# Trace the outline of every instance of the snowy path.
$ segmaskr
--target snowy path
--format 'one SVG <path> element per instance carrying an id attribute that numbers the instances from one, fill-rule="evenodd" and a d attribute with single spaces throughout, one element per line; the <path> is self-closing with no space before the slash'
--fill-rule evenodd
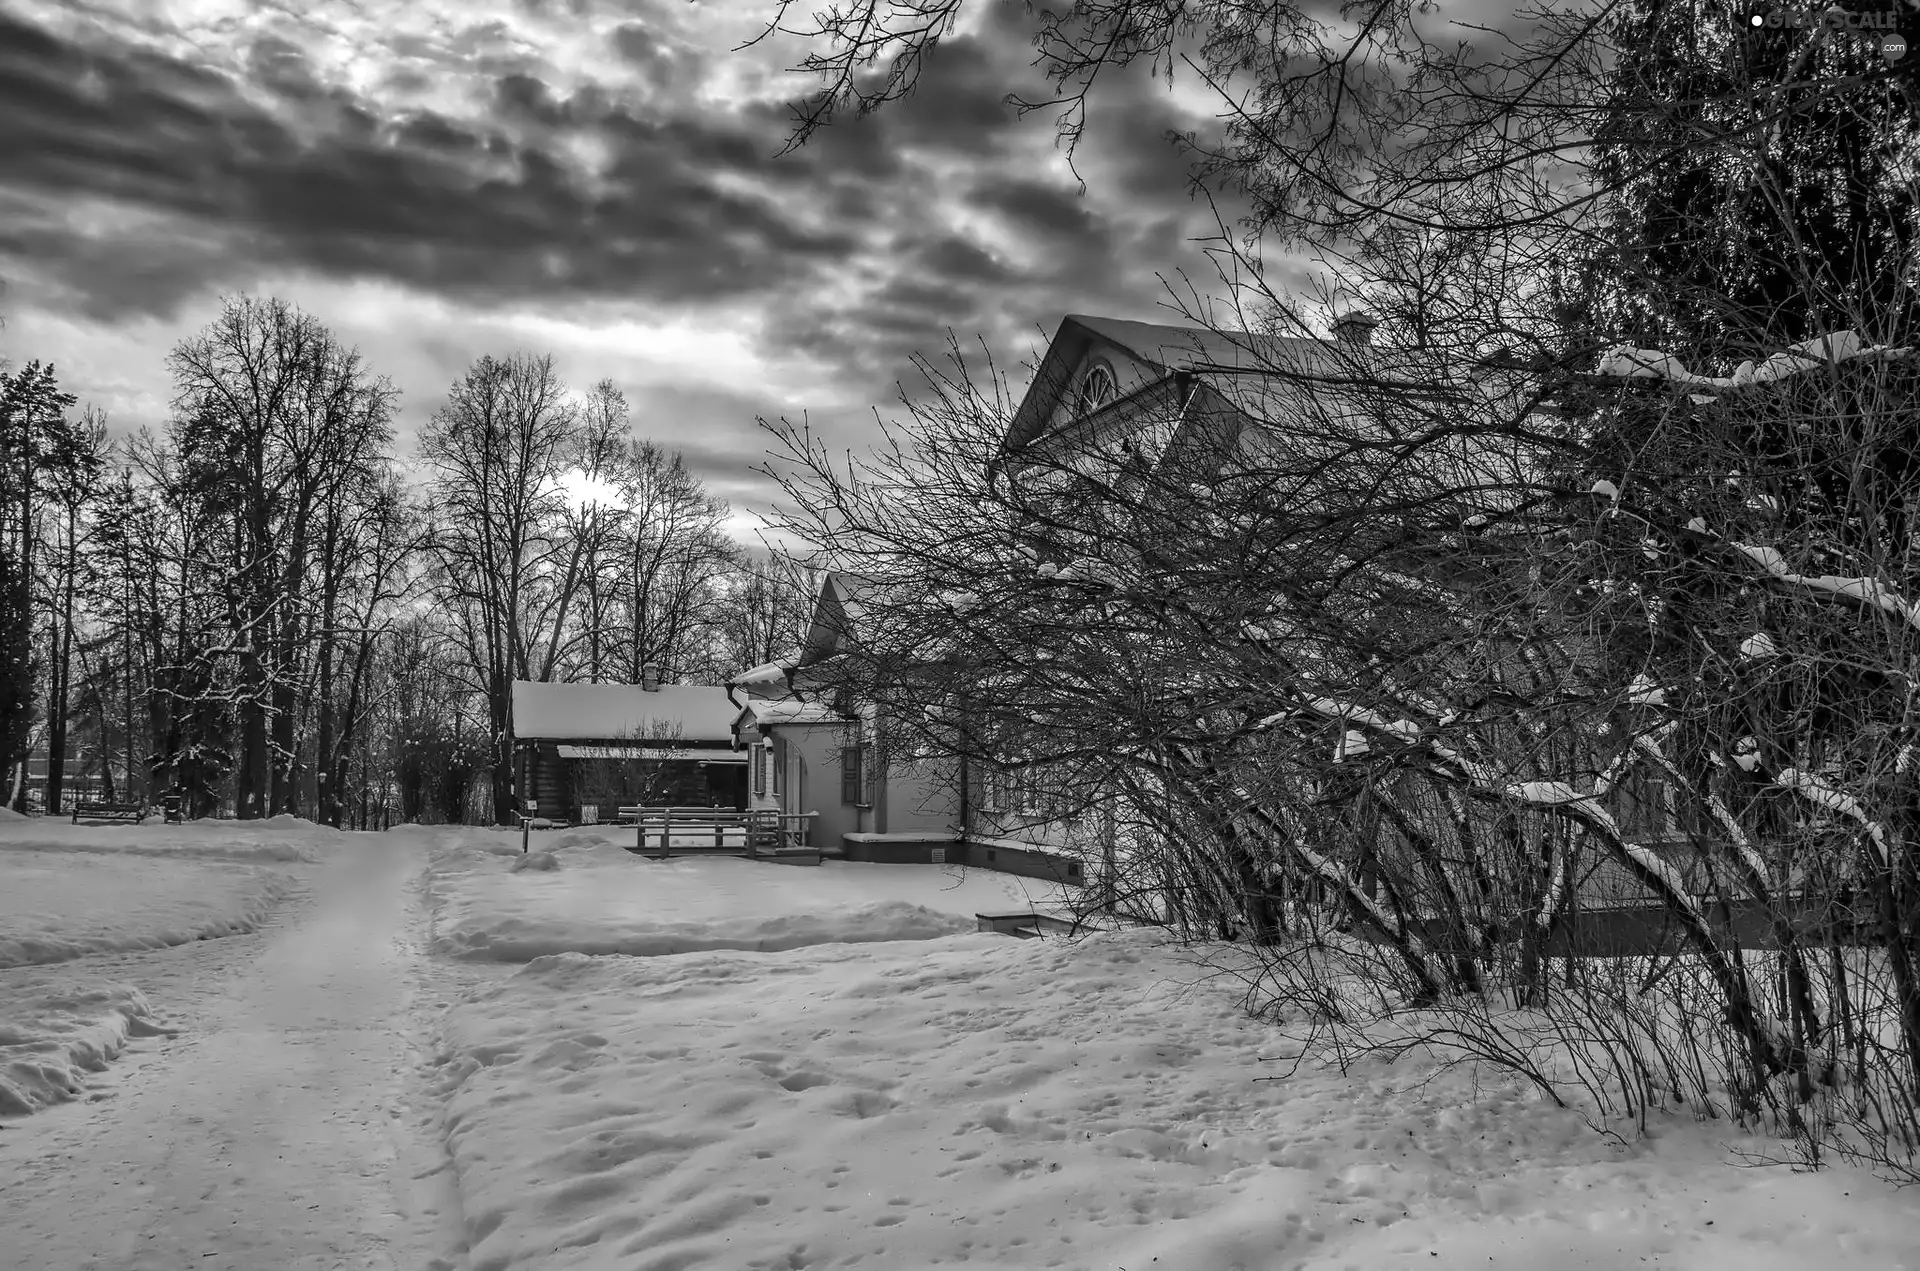
<path id="1" fill-rule="evenodd" d="M 102 1083 L 109 1099 L 62 1106 L 9 1126 L 0 1142 L 0 1265 L 41 1271 L 178 1271 L 182 1268 L 382 1269 L 421 1271 L 450 1268 L 458 1210 L 436 1171 L 443 1161 L 418 1090 L 425 1026 L 415 1001 L 425 990 L 423 911 L 414 882 L 425 864 L 420 847 L 388 836 L 350 835 L 313 875 L 310 894 L 255 936 L 211 943 L 235 946 L 203 1001 L 174 1022 L 190 1024 L 178 1039 L 141 1042 Z"/>

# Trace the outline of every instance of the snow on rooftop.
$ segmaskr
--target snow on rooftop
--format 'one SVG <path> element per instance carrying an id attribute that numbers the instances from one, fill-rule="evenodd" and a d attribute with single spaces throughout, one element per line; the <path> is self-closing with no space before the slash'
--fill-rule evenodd
<path id="1" fill-rule="evenodd" d="M 842 721 L 844 717 L 823 702 L 804 702 L 784 699 L 771 701 L 757 700 L 749 702 L 737 718 L 750 717 L 754 723 L 765 725 L 788 723 L 798 724 Z"/>
<path id="2" fill-rule="evenodd" d="M 737 674 L 728 681 L 735 686 L 777 686 L 786 684 L 787 674 L 799 664 L 796 656 L 763 664 Z"/>
<path id="3" fill-rule="evenodd" d="M 605 683 L 559 683 L 515 681 L 512 687 L 513 727 L 519 740 L 550 739 L 611 740 L 664 737 L 684 741 L 729 741 L 737 710 L 722 686 L 663 684 L 651 692 L 634 685 Z"/>

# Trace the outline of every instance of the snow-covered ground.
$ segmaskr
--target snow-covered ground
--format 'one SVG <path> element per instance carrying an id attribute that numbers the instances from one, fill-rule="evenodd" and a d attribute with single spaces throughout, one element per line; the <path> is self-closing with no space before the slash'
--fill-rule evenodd
<path id="1" fill-rule="evenodd" d="M 536 835 L 523 859 L 519 833 L 411 831 L 432 840 L 435 949 L 464 958 L 521 963 L 551 953 L 670 955 L 706 949 L 782 950 L 826 943 L 929 939 L 975 931 L 975 913 L 1021 911 L 1056 900 L 1052 885 L 1009 875 L 841 862 L 822 867 L 757 864 L 727 857 L 647 859 L 625 850 L 633 831 L 580 829 Z"/>
<path id="2" fill-rule="evenodd" d="M 902 904 L 955 915 L 1012 907 L 1022 880 L 929 867 L 826 865 L 814 870 L 713 859 L 655 863 L 557 840 L 554 871 L 515 870 L 504 840 L 473 836 L 434 853 L 440 944 L 465 951 L 549 953 L 452 1008 L 444 1027 L 445 1120 L 477 1271 L 537 1268 L 1043 1267 L 1211 1270 L 1357 1267 L 1619 1268 L 1652 1265 L 1785 1271 L 1843 1257 L 1849 1267 L 1920 1268 L 1920 1201 L 1851 1168 L 1811 1176 L 1738 1167 L 1728 1149 L 1780 1150 L 1718 1126 L 1668 1118 L 1644 1142 L 1611 1141 L 1514 1081 L 1404 1062 L 1345 1075 L 1312 1065 L 1282 1079 L 1300 1040 L 1243 1017 L 1232 985 L 1202 981 L 1187 958 L 1144 931 L 1073 942 L 888 928 Z M 767 941 L 807 912 L 867 943 Z M 572 947 L 672 956 L 588 956 L 560 951 Z"/>
<path id="3" fill-rule="evenodd" d="M 972 915 L 1049 899 L 1029 880 L 937 867 L 641 859 L 621 850 L 619 831 L 548 832 L 523 859 L 517 834 L 447 828 L 347 836 L 299 824 L 79 827 L 0 821 L 0 869 L 39 880 L 43 905 L 4 901 L 7 931 L 81 951 L 61 962 L 0 967 L 0 1037 L 72 1035 L 95 1047 L 63 1071 L 70 1086 L 0 1113 L 0 1267 L 365 1267 L 412 1271 L 716 1268 L 1084 1268 L 1091 1271 L 1476 1267 L 1779 1269 L 1824 1265 L 1920 1271 L 1920 1199 L 1846 1166 L 1814 1174 L 1744 1167 L 1739 1155 L 1784 1147 L 1680 1116 L 1657 1119 L 1647 1140 L 1608 1139 L 1511 1080 L 1405 1061 L 1344 1074 L 1305 1062 L 1297 1035 L 1244 1017 L 1236 983 L 1207 977 L 1150 931 L 1028 941 L 974 933 Z M 181 921 L 190 897 L 238 934 L 152 949 L 143 934 Z M 238 913 L 256 868 L 282 873 L 292 889 L 254 935 Z M 102 932 L 121 949 L 84 952 Z"/>
<path id="4" fill-rule="evenodd" d="M 283 870 L 193 859 L 171 860 L 150 856 L 91 854 L 15 848 L 0 838 L 0 967 L 53 962 L 104 951 L 152 948 L 255 930 L 289 883 Z"/>
<path id="5" fill-rule="evenodd" d="M 77 825 L 10 815 L 0 819 L 0 970 L 66 962 L 106 953 L 155 949 L 254 931 L 298 882 L 283 863 L 315 860 L 337 833 L 288 819 L 244 830 L 232 823 Z M 15 973 L 0 979 L 0 1115 L 22 1113 L 71 1096 L 123 1048 L 128 1038 L 164 1032 L 142 988 L 85 967 L 58 973 Z"/>

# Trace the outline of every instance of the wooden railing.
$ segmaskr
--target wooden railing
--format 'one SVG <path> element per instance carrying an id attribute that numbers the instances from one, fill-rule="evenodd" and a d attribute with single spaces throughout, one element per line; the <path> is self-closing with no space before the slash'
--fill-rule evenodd
<path id="1" fill-rule="evenodd" d="M 620 822 L 636 825 L 635 852 L 671 855 L 675 846 L 704 852 L 736 850 L 748 855 L 807 848 L 811 821 L 818 813 L 784 813 L 768 809 L 737 810 L 706 807 L 650 807 L 634 806 L 617 808 Z M 650 847 L 649 838 L 655 838 L 655 845 Z"/>

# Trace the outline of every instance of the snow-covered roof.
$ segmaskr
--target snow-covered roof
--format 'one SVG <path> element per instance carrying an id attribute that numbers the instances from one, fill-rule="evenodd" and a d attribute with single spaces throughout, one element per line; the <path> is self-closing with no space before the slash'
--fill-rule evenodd
<path id="1" fill-rule="evenodd" d="M 736 709 L 721 686 L 666 684 L 651 692 L 634 685 L 603 683 L 552 683 L 515 681 L 512 686 L 513 728 L 517 739 L 628 740 L 639 738 L 664 738 L 687 742 L 729 742 Z"/>
<path id="2" fill-rule="evenodd" d="M 730 685 L 742 687 L 785 685 L 787 674 L 799 664 L 796 655 L 757 666 L 733 676 L 729 681 Z"/>
<path id="3" fill-rule="evenodd" d="M 800 702 L 789 699 L 769 700 L 750 700 L 734 717 L 735 722 L 742 725 L 802 724 L 848 722 L 846 718 L 823 702 Z"/>
<path id="4" fill-rule="evenodd" d="M 710 763 L 744 764 L 747 756 L 725 749 L 702 749 L 665 746 L 599 745 L 563 745 L 556 746 L 559 757 L 564 759 L 682 761 Z"/>
<path id="5" fill-rule="evenodd" d="M 1066 319 L 1124 348 L 1145 361 L 1169 370 L 1236 369 L 1264 369 L 1324 353 L 1324 342 L 1308 337 L 1274 337 L 1235 331 L 1225 331 L 1070 314 Z"/>
<path id="6" fill-rule="evenodd" d="M 1046 428 L 1055 402 L 1066 389 L 1067 376 L 1086 350 L 1100 342 L 1116 346 L 1156 372 L 1150 379 L 1184 372 L 1217 373 L 1223 382 L 1241 378 L 1236 372 L 1282 369 L 1297 372 L 1324 359 L 1334 343 L 1307 337 L 1272 337 L 1253 334 L 1072 314 L 1064 317 L 1008 430 L 1007 447 L 1015 451 L 1034 441 Z"/>

